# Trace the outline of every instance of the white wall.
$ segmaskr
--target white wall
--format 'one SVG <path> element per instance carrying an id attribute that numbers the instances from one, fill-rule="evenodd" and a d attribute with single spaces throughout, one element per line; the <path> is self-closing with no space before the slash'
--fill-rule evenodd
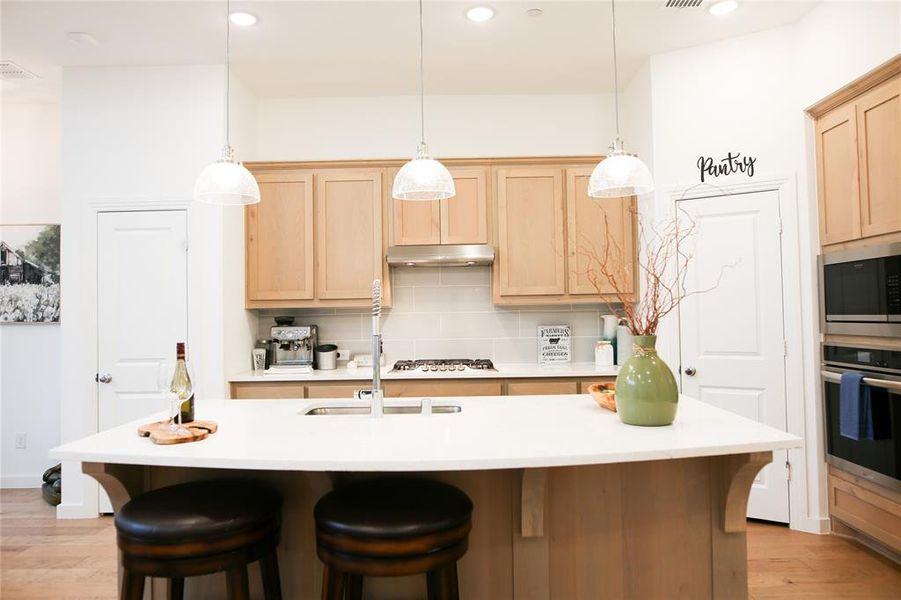
<path id="1" fill-rule="evenodd" d="M 800 252 L 800 284 L 802 304 L 802 347 L 789 350 L 803 353 L 803 398 L 790 398 L 789 402 L 804 402 L 804 470 L 809 473 L 801 515 L 793 515 L 793 524 L 813 530 L 823 527 L 826 513 L 818 372 L 818 317 L 815 302 L 816 280 L 815 257 L 818 250 L 811 126 L 803 108 L 901 52 L 901 4 L 894 2 L 823 2 L 796 24 L 652 57 L 650 63 L 654 173 L 658 188 L 655 211 L 667 215 L 672 208 L 671 189 L 699 182 L 695 161 L 701 155 L 720 157 L 730 150 L 758 157 L 755 179 L 766 180 L 785 176 L 796 181 L 798 218 L 796 236 Z M 662 329 L 660 348 L 671 364 L 678 364 L 678 335 L 671 319 Z M 717 185 L 748 180 L 741 175 L 716 180 Z"/>
<path id="2" fill-rule="evenodd" d="M 426 139 L 434 156 L 443 157 L 534 156 L 539 155 L 587 155 L 604 153 L 613 136 L 612 95 L 490 96 L 426 96 Z M 414 154 L 419 138 L 419 98 L 412 96 L 379 97 L 261 99 L 259 103 L 259 133 L 255 160 L 292 160 L 402 158 Z"/>
<path id="3" fill-rule="evenodd" d="M 222 267 L 223 271 L 223 372 L 226 376 L 251 369 L 250 353 L 257 335 L 257 316 L 254 312 L 245 310 L 245 261 L 244 210 L 238 206 L 223 209 Z M 239 79 L 231 78 L 231 142 L 236 151 L 238 160 L 244 160 L 255 155 L 257 136 L 257 99 Z M 226 396 L 223 389 L 222 397 Z"/>
<path id="4" fill-rule="evenodd" d="M 63 165 L 63 229 L 62 268 L 66 278 L 62 316 L 63 372 L 62 441 L 69 441 L 97 430 L 95 371 L 96 295 L 91 283 L 95 277 L 93 241 L 96 208 L 188 206 L 189 228 L 188 348 L 195 366 L 195 387 L 200 411 L 204 397 L 223 397 L 225 389 L 223 350 L 223 209 L 192 203 L 194 181 L 202 169 L 219 155 L 223 137 L 223 66 L 196 66 L 190 67 L 98 68 L 65 68 L 62 97 Z M 78 476 L 78 465 L 65 464 L 61 516 L 90 516 L 96 513 L 96 487 L 92 480 Z"/>
<path id="5" fill-rule="evenodd" d="M 42 472 L 54 463 L 46 456 L 47 450 L 59 443 L 61 341 L 59 324 L 29 324 L 7 323 L 0 325 L 0 463 L 0 487 L 35 487 L 40 485 Z M 59 104 L 18 104 L 4 101 L 2 107 L 2 133 L 0 139 L 0 154 L 2 158 L 2 184 L 0 188 L 0 225 L 59 223 L 61 215 L 61 151 Z M 15 433 L 26 433 L 27 449 L 15 449 Z"/>

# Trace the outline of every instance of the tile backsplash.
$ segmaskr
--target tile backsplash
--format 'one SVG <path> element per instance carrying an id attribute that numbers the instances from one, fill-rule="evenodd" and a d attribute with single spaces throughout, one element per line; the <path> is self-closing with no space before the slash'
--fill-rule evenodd
<path id="1" fill-rule="evenodd" d="M 382 310 L 383 343 L 387 364 L 400 359 L 423 358 L 489 358 L 498 363 L 537 362 L 536 326 L 568 324 L 572 327 L 572 355 L 575 362 L 594 361 L 594 344 L 600 333 L 600 316 L 611 312 L 605 304 L 496 307 L 491 303 L 490 267 L 394 268 L 392 275 L 393 308 Z M 296 309 L 259 311 L 259 338 L 267 337 L 275 315 L 290 314 L 295 316 L 297 325 L 318 324 L 320 343 L 333 343 L 354 353 L 370 353 L 371 313 L 363 309 Z"/>

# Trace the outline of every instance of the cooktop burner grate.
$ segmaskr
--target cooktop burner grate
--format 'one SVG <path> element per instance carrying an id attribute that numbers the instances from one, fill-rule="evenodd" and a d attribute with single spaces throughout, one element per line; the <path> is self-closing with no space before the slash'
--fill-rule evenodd
<path id="1" fill-rule="evenodd" d="M 393 369 L 395 371 L 410 371 L 419 370 L 429 372 L 458 372 L 468 370 L 494 370 L 494 365 L 490 359 L 419 359 L 417 360 L 403 360 L 395 362 Z"/>

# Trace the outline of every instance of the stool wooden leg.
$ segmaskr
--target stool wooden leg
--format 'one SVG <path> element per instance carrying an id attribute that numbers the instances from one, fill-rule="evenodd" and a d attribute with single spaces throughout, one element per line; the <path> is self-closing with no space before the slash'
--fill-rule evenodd
<path id="1" fill-rule="evenodd" d="M 264 593 L 265 600 L 281 600 L 282 596 L 278 563 L 277 553 L 274 548 L 270 553 L 264 556 L 260 559 L 260 563 Z"/>
<path id="2" fill-rule="evenodd" d="M 170 578 L 168 581 L 168 600 L 183 600 L 184 596 L 184 578 Z"/>
<path id="3" fill-rule="evenodd" d="M 447 564 L 427 573 L 428 600 L 459 600 L 456 562 Z"/>
<path id="4" fill-rule="evenodd" d="M 226 572 L 227 582 L 227 596 L 228 600 L 249 600 L 249 586 L 246 565 L 241 565 L 243 566 L 230 569 Z"/>
<path id="5" fill-rule="evenodd" d="M 347 583 L 345 595 L 345 600 L 362 600 L 363 584 L 363 577 L 360 575 L 347 575 Z"/>
<path id="6" fill-rule="evenodd" d="M 345 575 L 330 565 L 326 564 L 323 571 L 322 596 L 322 600 L 344 600 L 345 584 L 347 580 Z"/>
<path id="7" fill-rule="evenodd" d="M 122 584 L 120 596 L 120 600 L 142 600 L 143 598 L 145 580 L 144 576 L 132 572 L 127 569 L 122 569 Z"/>

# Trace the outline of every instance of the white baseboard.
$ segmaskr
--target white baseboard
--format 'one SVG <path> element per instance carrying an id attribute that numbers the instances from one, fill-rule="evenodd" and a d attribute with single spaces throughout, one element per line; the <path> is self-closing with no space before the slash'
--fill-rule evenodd
<path id="1" fill-rule="evenodd" d="M 827 517 L 805 517 L 795 520 L 790 524 L 791 529 L 814 534 L 828 534 L 831 530 L 831 520 Z"/>
<path id="2" fill-rule="evenodd" d="M 57 506 L 57 519 L 76 519 L 97 518 L 100 516 L 94 508 L 89 507 L 84 504 L 63 503 Z"/>
<path id="3" fill-rule="evenodd" d="M 0 477 L 0 488 L 5 489 L 19 489 L 40 488 L 43 482 L 41 473 L 36 475 L 28 475 L 6 476 Z"/>

